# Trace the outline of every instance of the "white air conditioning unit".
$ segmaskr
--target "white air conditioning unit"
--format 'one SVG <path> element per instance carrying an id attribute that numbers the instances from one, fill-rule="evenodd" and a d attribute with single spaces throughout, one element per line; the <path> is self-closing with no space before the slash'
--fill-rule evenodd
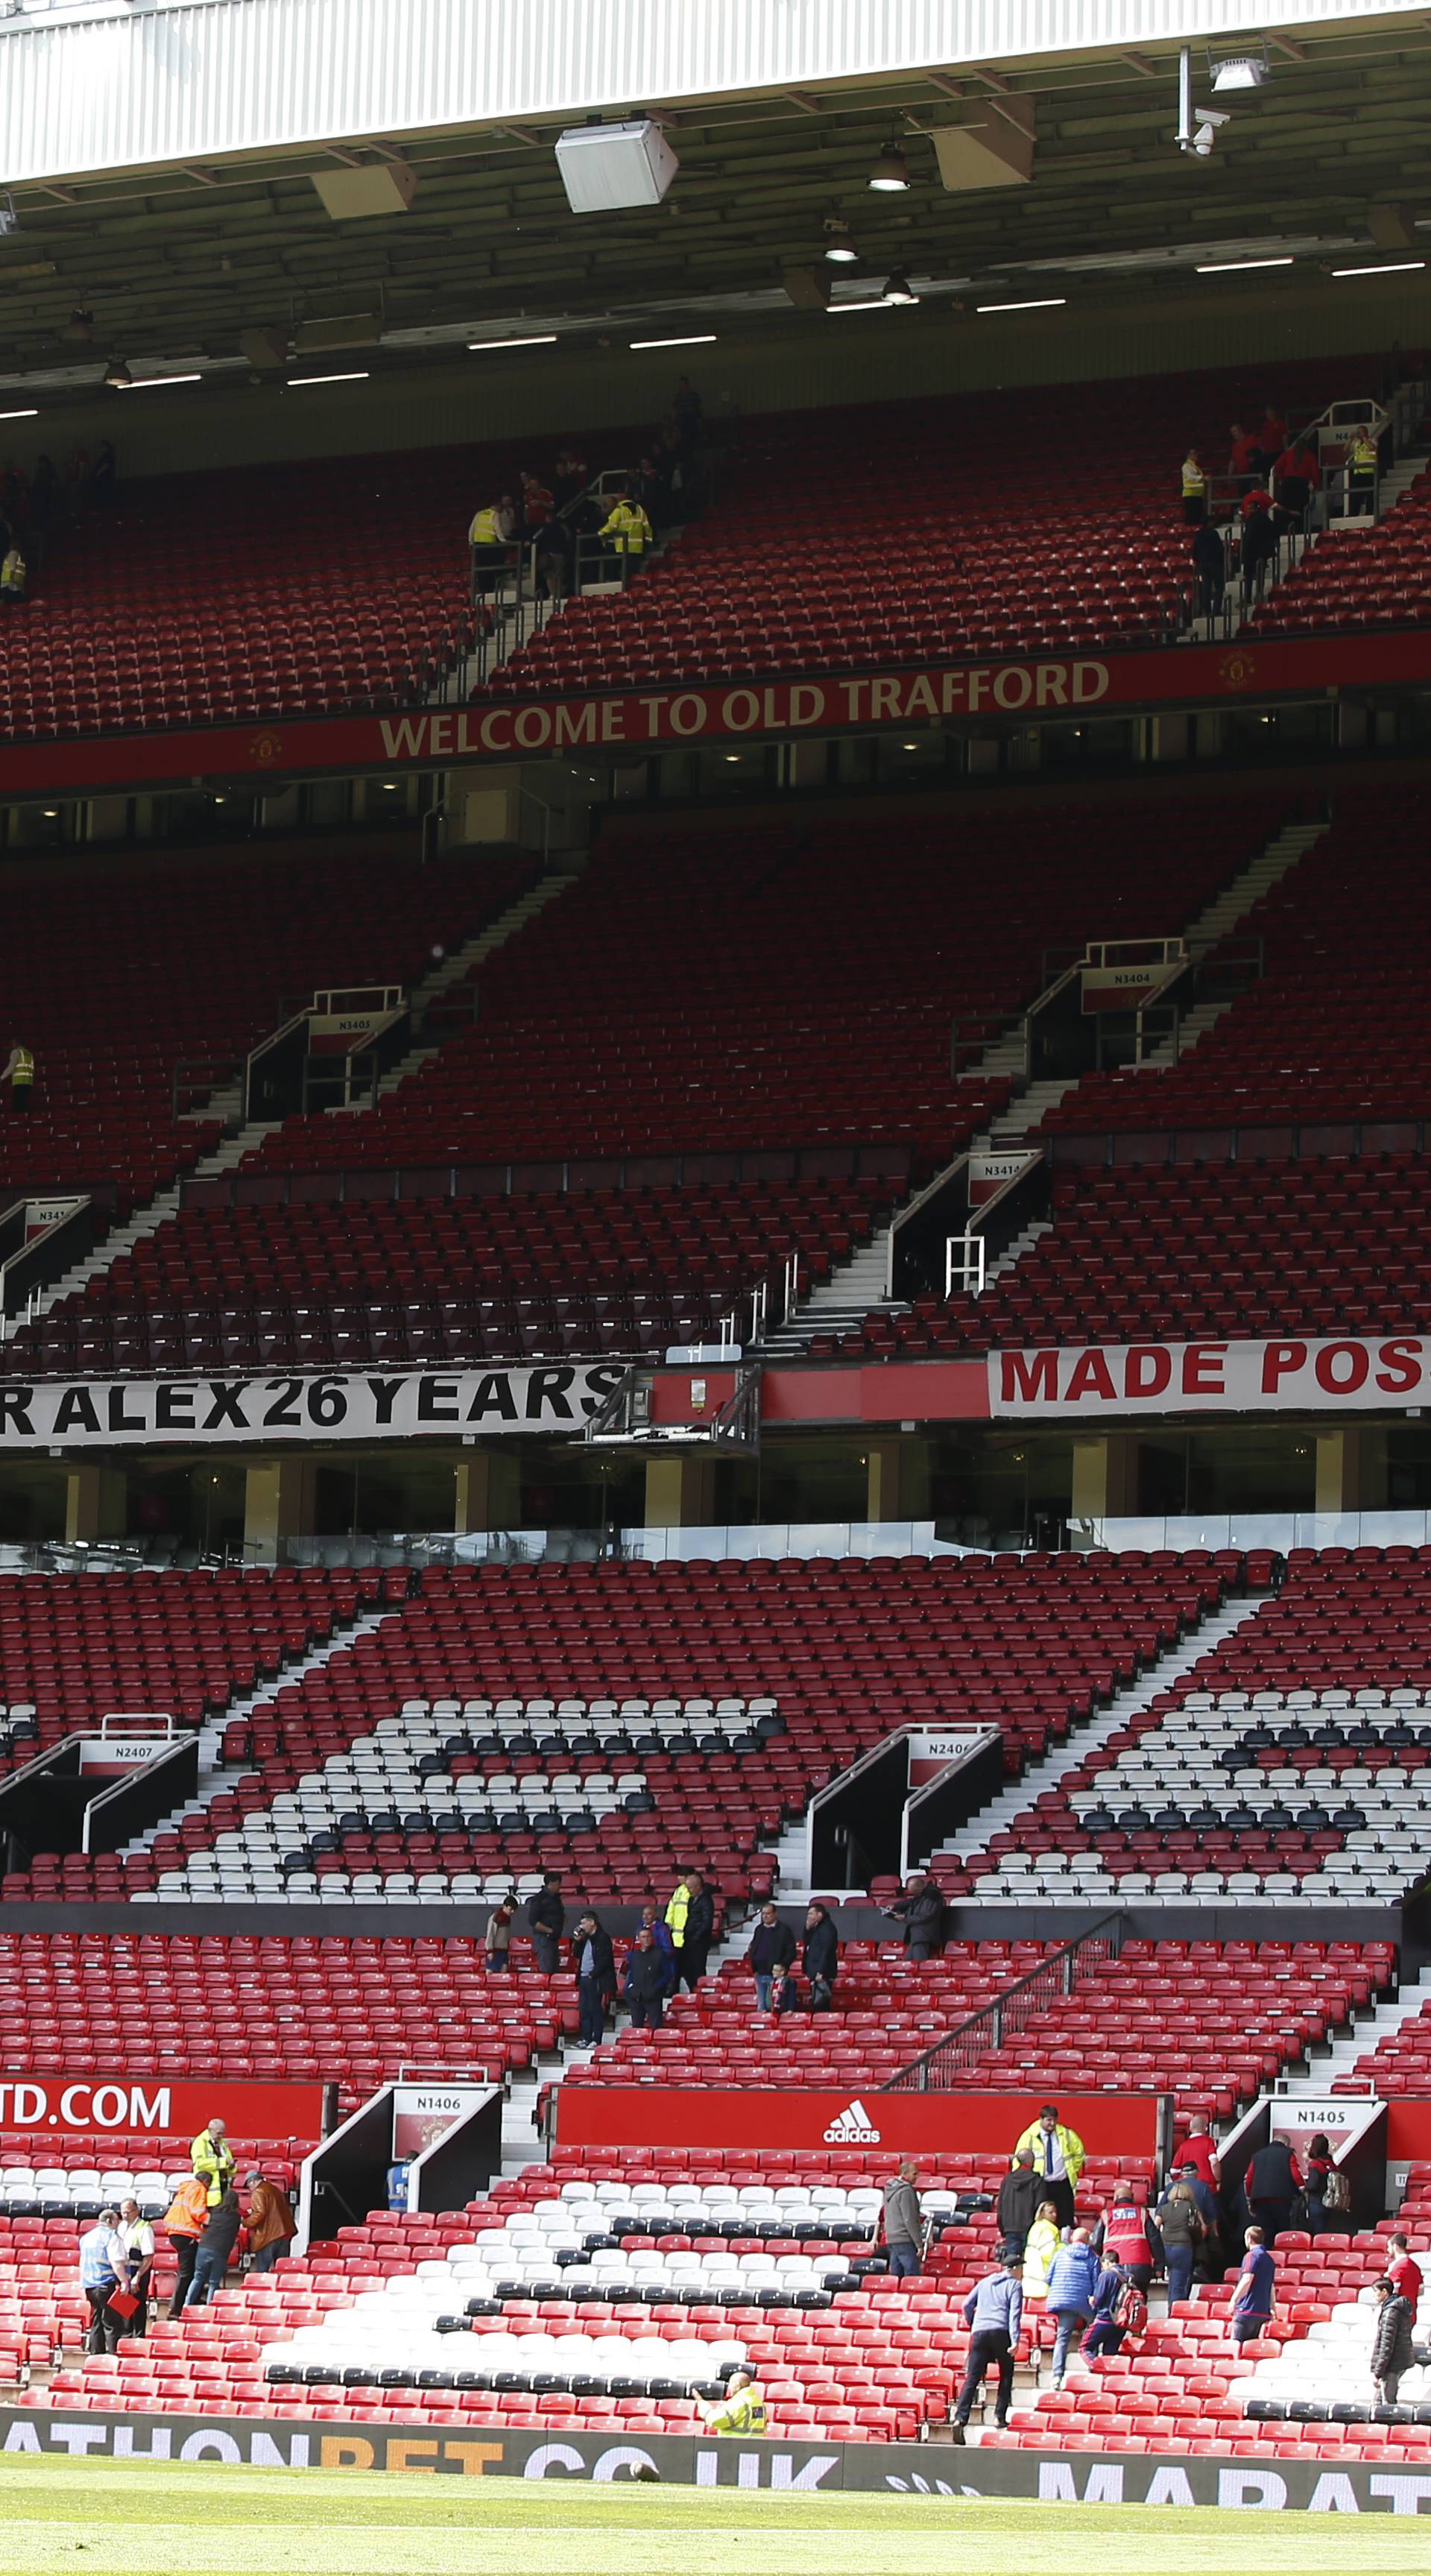
<path id="1" fill-rule="evenodd" d="M 555 147 L 560 175 L 573 212 L 594 212 L 660 204 L 680 166 L 660 127 L 648 119 L 612 125 L 590 125 L 569 129 L 559 136 Z"/>

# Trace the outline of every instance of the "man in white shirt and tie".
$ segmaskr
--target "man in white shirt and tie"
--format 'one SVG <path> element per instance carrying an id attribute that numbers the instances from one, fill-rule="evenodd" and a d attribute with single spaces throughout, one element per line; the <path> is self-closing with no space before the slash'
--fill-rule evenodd
<path id="1" fill-rule="evenodd" d="M 1055 2104 L 1045 2104 L 1038 2117 L 1017 2140 L 1013 2156 L 1030 2151 L 1043 2186 L 1042 2197 L 1054 2203 L 1060 2230 L 1071 2228 L 1075 2220 L 1075 2188 L 1085 2160 L 1085 2147 L 1077 2132 L 1061 2121 Z"/>

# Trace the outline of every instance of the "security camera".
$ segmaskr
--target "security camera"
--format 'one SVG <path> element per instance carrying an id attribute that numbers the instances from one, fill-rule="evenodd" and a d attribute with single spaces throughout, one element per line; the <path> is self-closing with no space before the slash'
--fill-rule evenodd
<path id="1" fill-rule="evenodd" d="M 1196 112 L 1197 124 L 1193 139 L 1193 150 L 1200 157 L 1210 157 L 1216 142 L 1218 129 L 1230 122 L 1229 112 L 1207 109 Z"/>

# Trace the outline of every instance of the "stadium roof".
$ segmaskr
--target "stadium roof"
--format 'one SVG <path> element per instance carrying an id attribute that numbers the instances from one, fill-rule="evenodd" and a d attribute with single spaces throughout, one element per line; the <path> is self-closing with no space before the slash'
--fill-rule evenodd
<path id="1" fill-rule="evenodd" d="M 838 302 L 876 297 L 891 270 L 904 269 L 926 302 L 1066 295 L 1096 311 L 1147 296 L 1151 276 L 1172 294 L 1243 293 L 1236 277 L 1199 278 L 1198 265 L 1279 256 L 1289 288 L 1333 267 L 1431 255 L 1431 17 L 1395 12 L 1285 25 L 1265 37 L 1266 85 L 1217 100 L 1232 113 L 1207 160 L 1175 149 L 1177 43 L 1013 56 L 976 66 L 893 69 L 798 86 L 623 102 L 662 119 L 681 168 L 661 205 L 580 217 L 567 207 L 552 147 L 572 111 L 348 135 L 14 181 L 14 228 L 0 236 L 0 384 L 90 390 L 112 357 L 227 376 L 280 367 L 293 346 L 370 367 L 411 366 L 482 339 L 550 332 L 579 341 L 647 322 L 672 335 L 731 326 L 825 330 L 825 316 L 791 303 L 791 282 L 812 271 Z M 1032 183 L 950 192 L 940 179 L 934 138 L 943 124 L 1013 125 L 1032 108 L 1036 139 Z M 408 210 L 335 222 L 314 186 L 320 175 L 403 163 L 416 183 Z M 139 35 L 138 10 L 97 0 L 65 13 L 67 38 L 105 44 Z M 900 194 L 870 192 L 870 165 L 888 142 L 902 146 L 912 185 Z M 177 12 L 191 24 L 263 10 L 268 0 L 190 0 Z M 827 217 L 848 224 L 859 258 L 836 272 L 823 259 Z M 1215 42 L 1213 54 L 1263 50 L 1262 35 Z M 1208 101 L 1208 47 L 1195 48 L 1198 104 Z M 20 45 L 38 43 L 44 30 L 24 19 Z M 16 39 L 0 18 L 0 63 Z"/>

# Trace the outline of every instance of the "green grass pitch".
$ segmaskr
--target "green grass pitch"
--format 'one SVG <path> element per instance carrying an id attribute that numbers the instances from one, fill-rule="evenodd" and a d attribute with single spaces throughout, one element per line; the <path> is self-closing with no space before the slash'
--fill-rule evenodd
<path id="1" fill-rule="evenodd" d="M 1184 2509 L 1060 2507 L 913 2496 L 777 2495 L 664 2487 L 319 2473 L 18 2458 L 0 2461 L 0 2570 L 6 2576 L 83 2570 L 85 2576 L 966 2576 L 1199 2576 L 1406 2576 L 1431 2564 L 1431 2530 L 1421 2517 L 1222 2513 Z"/>

